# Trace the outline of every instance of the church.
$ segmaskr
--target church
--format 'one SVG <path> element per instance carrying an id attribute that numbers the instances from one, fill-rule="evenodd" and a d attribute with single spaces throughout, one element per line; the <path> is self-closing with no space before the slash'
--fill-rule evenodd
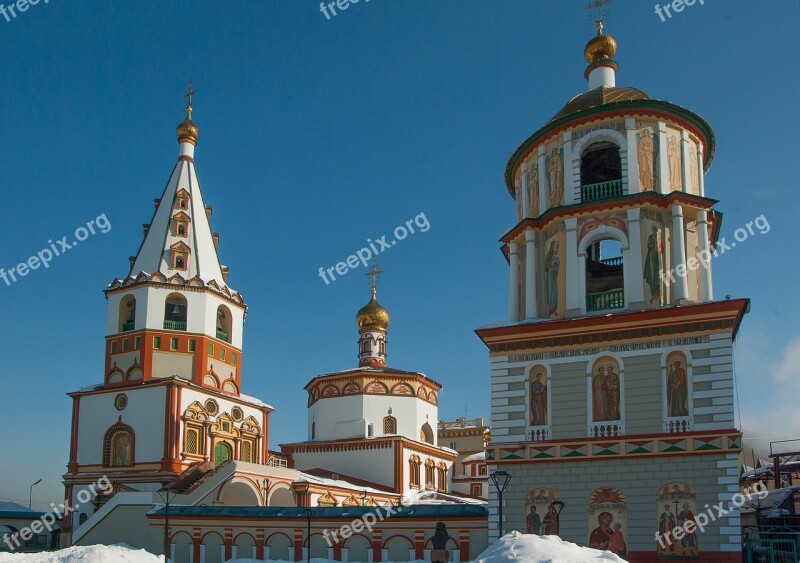
<path id="1" fill-rule="evenodd" d="M 345 561 L 404 561 L 429 557 L 437 522 L 448 524 L 450 551 L 466 562 L 486 547 L 486 510 L 484 498 L 452 490 L 453 466 L 459 452 L 437 445 L 438 405 L 441 384 L 421 373 L 386 366 L 389 312 L 377 302 L 378 267 L 371 269 L 371 299 L 357 314 L 359 365 L 353 369 L 316 376 L 307 383 L 308 433 L 304 442 L 281 445 L 281 453 L 269 449 L 269 418 L 274 408 L 262 400 L 243 394 L 243 322 L 248 309 L 243 296 L 228 285 L 229 271 L 217 254 L 219 235 L 211 230 L 212 208 L 205 203 L 195 167 L 199 130 L 193 121 L 190 88 L 185 120 L 178 126 L 179 157 L 149 223 L 144 226 L 143 239 L 125 277 L 112 280 L 105 291 L 108 306 L 103 380 L 69 394 L 73 404 L 69 461 L 64 479 L 67 503 L 74 509 L 62 526 L 64 545 L 127 543 L 158 554 L 167 552 L 175 563 L 216 563 L 237 558 L 301 560 L 309 555 Z M 368 530 L 341 537 L 329 533 L 376 514 L 381 520 Z M 98 490 L 98 481 L 112 485 Z"/>
<path id="2" fill-rule="evenodd" d="M 734 422 L 734 383 L 732 348 L 749 299 L 714 299 L 710 258 L 720 233 L 722 218 L 707 190 L 703 177 L 714 159 L 715 139 L 711 126 L 699 115 L 674 103 L 657 100 L 638 88 L 617 86 L 617 44 L 598 21 L 597 35 L 585 47 L 587 91 L 577 94 L 514 151 L 505 170 L 505 184 L 517 207 L 514 225 L 502 238 L 502 250 L 509 267 L 507 320 L 475 331 L 488 349 L 490 362 L 492 440 L 485 454 L 490 471 L 503 471 L 511 476 L 502 499 L 503 528 L 557 534 L 569 542 L 612 551 L 635 563 L 664 560 L 741 561 L 739 512 L 725 513 L 704 528 L 670 542 L 658 541 L 659 535 L 693 520 L 704 508 L 723 502 L 727 505 L 738 490 L 738 457 L 742 437 Z M 498 537 L 499 497 L 490 487 L 489 542 Z"/>

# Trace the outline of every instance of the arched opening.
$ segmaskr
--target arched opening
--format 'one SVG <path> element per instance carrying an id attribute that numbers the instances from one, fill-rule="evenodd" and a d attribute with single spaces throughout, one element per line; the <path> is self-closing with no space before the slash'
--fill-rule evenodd
<path id="1" fill-rule="evenodd" d="M 179 294 L 172 294 L 167 297 L 165 302 L 164 329 L 186 331 L 187 315 L 187 301 L 185 297 Z"/>
<path id="2" fill-rule="evenodd" d="M 269 551 L 269 558 L 278 561 L 288 561 L 294 556 L 290 556 L 290 551 L 292 547 L 292 540 L 286 535 L 282 533 L 274 533 L 273 535 L 269 536 L 265 542 L 266 547 Z"/>
<path id="3" fill-rule="evenodd" d="M 410 553 L 414 546 L 412 542 L 408 538 L 401 536 L 395 536 L 386 541 L 384 548 L 388 553 L 388 560 L 396 562 L 411 561 Z"/>
<path id="4" fill-rule="evenodd" d="M 581 183 L 581 201 L 583 202 L 622 196 L 622 174 L 620 150 L 616 144 L 608 141 L 600 141 L 590 145 L 582 152 L 580 169 Z"/>
<path id="5" fill-rule="evenodd" d="M 368 561 L 368 553 L 372 547 L 369 541 L 366 537 L 355 534 L 345 541 L 343 550 L 347 550 L 348 557 L 348 561 Z"/>
<path id="6" fill-rule="evenodd" d="M 223 487 L 221 503 L 226 506 L 261 506 L 260 498 L 257 492 L 251 484 L 244 482 L 238 481 L 236 482 L 228 483 Z"/>
<path id="7" fill-rule="evenodd" d="M 119 323 L 119 332 L 125 332 L 134 330 L 135 326 L 136 312 L 136 300 L 134 296 L 128 295 L 123 298 L 120 303 L 118 319 Z"/>
<path id="8" fill-rule="evenodd" d="M 232 318 L 230 310 L 226 306 L 222 305 L 217 308 L 216 333 L 216 337 L 219 339 L 230 343 L 232 334 Z"/>
<path id="9" fill-rule="evenodd" d="M 211 532 L 202 539 L 202 544 L 205 545 L 205 563 L 222 563 L 224 559 L 224 540 L 217 532 Z"/>
<path id="10" fill-rule="evenodd" d="M 433 431 L 430 425 L 426 421 L 423 425 L 420 432 L 420 437 L 421 441 L 434 445 L 434 436 Z"/>
<path id="11" fill-rule="evenodd" d="M 624 295 L 624 267 L 620 241 L 613 239 L 604 239 L 593 243 L 586 249 L 586 305 L 587 311 L 594 311 L 623 308 L 625 304 Z"/>
<path id="12" fill-rule="evenodd" d="M 297 505 L 293 494 L 290 488 L 283 486 L 278 486 L 270 494 L 268 500 L 268 506 L 287 507 L 293 507 Z"/>

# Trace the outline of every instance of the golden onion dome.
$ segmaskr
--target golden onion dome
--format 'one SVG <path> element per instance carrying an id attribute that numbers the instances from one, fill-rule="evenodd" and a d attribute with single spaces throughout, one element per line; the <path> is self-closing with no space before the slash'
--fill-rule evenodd
<path id="1" fill-rule="evenodd" d="M 603 60 L 613 60 L 617 50 L 617 44 L 612 35 L 604 35 L 602 31 L 603 27 L 602 22 L 598 22 L 598 35 L 588 42 L 585 48 L 584 53 L 587 62 L 590 64 Z"/>
<path id="2" fill-rule="evenodd" d="M 191 117 L 192 109 L 190 105 L 187 109 L 187 114 L 186 118 L 177 128 L 177 135 L 179 142 L 187 141 L 196 144 L 199 137 L 199 128 L 192 122 Z"/>
<path id="3" fill-rule="evenodd" d="M 390 323 L 390 317 L 388 311 L 381 306 L 377 301 L 375 288 L 373 289 L 371 301 L 359 310 L 356 316 L 356 320 L 360 330 L 369 329 L 377 329 L 385 332 L 388 328 Z"/>

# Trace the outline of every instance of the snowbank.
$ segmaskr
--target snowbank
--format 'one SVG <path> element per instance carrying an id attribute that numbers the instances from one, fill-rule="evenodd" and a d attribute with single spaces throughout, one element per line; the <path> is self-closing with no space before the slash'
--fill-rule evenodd
<path id="1" fill-rule="evenodd" d="M 163 556 L 156 556 L 144 550 L 138 550 L 125 544 L 116 544 L 118 545 L 106 546 L 97 545 L 91 546 L 77 546 L 58 551 L 27 554 L 20 554 L 0 553 L 0 563 L 163 563 Z"/>
<path id="2" fill-rule="evenodd" d="M 626 562 L 613 553 L 579 546 L 563 540 L 557 536 L 541 536 L 530 534 L 522 534 L 515 531 L 505 535 L 479 555 L 474 563 L 495 563 L 511 561 L 529 563 L 563 563 Z"/>

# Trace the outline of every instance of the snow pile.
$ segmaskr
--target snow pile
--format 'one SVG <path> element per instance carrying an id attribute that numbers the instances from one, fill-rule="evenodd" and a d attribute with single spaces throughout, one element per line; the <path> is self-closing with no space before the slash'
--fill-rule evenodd
<path id="1" fill-rule="evenodd" d="M 27 554 L 20 554 L 0 553 L 0 563 L 163 563 L 163 556 L 156 556 L 144 550 L 138 550 L 126 544 L 118 544 L 110 546 L 95 545 L 91 546 L 77 546 L 58 551 Z"/>
<path id="2" fill-rule="evenodd" d="M 505 535 L 479 555 L 474 563 L 496 563 L 510 561 L 530 563 L 565 563 L 626 562 L 613 553 L 579 546 L 563 540 L 557 536 L 540 536 L 532 534 L 522 534 L 515 531 Z"/>

